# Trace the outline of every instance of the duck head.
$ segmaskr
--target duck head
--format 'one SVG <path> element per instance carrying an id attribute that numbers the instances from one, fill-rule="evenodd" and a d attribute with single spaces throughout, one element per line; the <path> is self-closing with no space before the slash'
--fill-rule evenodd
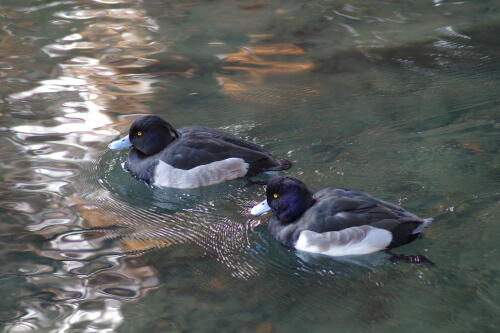
<path id="1" fill-rule="evenodd" d="M 266 200 L 258 204 L 251 209 L 251 215 L 261 215 L 271 210 L 282 224 L 287 224 L 292 222 L 299 218 L 306 210 L 314 204 L 314 200 L 311 192 L 304 183 L 297 179 L 292 177 L 273 177 L 268 183 L 266 189 Z"/>
<path id="2" fill-rule="evenodd" d="M 145 155 L 154 155 L 162 150 L 175 139 L 179 137 L 179 134 L 174 127 L 157 115 L 148 115 L 135 120 L 131 126 L 128 135 L 118 140 L 111 142 L 108 146 L 110 149 L 115 150 L 132 147 Z"/>

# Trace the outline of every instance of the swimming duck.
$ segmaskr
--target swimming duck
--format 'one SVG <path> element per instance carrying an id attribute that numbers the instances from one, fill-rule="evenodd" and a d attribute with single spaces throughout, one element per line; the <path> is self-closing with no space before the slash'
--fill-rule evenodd
<path id="1" fill-rule="evenodd" d="M 154 185 L 178 188 L 193 188 L 210 185 L 246 176 L 253 176 L 261 172 L 286 170 L 290 168 L 292 163 L 287 160 L 276 158 L 268 151 L 260 146 L 219 130 L 205 127 L 188 127 L 177 130 L 169 123 L 157 115 L 148 115 L 135 120 L 131 126 L 128 135 L 109 144 L 109 148 L 114 150 L 132 147 L 125 167 L 136 177 Z"/>
<path id="2" fill-rule="evenodd" d="M 423 219 L 393 204 L 386 202 L 364 193 L 348 189 L 338 188 L 326 188 L 313 194 L 302 181 L 292 177 L 275 177 L 269 181 L 266 190 L 266 200 L 255 206 L 251 210 L 251 215 L 260 215 L 271 210 L 274 214 L 269 221 L 268 228 L 273 237 L 286 246 L 303 251 L 335 256 L 360 255 L 397 247 L 415 240 L 424 229 L 432 222 L 431 218 Z M 422 261 L 423 256 L 413 256 L 410 261 Z"/>

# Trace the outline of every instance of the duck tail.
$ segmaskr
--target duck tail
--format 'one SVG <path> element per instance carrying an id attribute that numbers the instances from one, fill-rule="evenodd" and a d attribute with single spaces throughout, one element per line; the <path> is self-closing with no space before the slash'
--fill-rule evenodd
<path id="1" fill-rule="evenodd" d="M 286 170 L 291 168 L 292 166 L 292 162 L 286 159 L 281 159 L 279 160 L 281 165 L 282 170 Z"/>
<path id="2" fill-rule="evenodd" d="M 434 218 L 425 218 L 419 226 L 415 229 L 414 229 L 412 233 L 414 234 L 418 234 L 422 232 L 425 229 L 433 222 Z"/>
<path id="3" fill-rule="evenodd" d="M 273 165 L 270 167 L 263 169 L 265 170 L 260 169 L 254 173 L 263 172 L 270 172 L 286 170 L 291 168 L 292 166 L 292 162 L 288 160 L 284 159 L 277 159 L 277 158 L 272 160 Z"/>

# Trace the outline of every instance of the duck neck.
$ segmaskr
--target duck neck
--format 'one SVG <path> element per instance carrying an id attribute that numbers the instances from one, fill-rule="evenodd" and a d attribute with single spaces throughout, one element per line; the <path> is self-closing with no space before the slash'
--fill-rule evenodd
<path id="1" fill-rule="evenodd" d="M 128 160 L 124 166 L 136 177 L 140 179 L 148 182 L 152 182 L 154 177 L 154 171 L 155 167 L 158 162 L 158 159 L 154 157 L 148 156 L 133 148 L 130 152 Z"/>

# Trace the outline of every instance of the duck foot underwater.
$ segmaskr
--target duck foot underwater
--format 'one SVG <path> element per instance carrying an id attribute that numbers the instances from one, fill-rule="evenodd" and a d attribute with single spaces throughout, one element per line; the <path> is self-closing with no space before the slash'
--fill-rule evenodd
<path id="1" fill-rule="evenodd" d="M 387 249 L 386 253 L 390 255 L 390 256 L 389 260 L 393 263 L 395 264 L 399 262 L 403 262 L 413 264 L 426 264 L 434 266 L 436 264 L 423 255 L 411 255 L 397 254 L 393 253 L 388 250 Z"/>

